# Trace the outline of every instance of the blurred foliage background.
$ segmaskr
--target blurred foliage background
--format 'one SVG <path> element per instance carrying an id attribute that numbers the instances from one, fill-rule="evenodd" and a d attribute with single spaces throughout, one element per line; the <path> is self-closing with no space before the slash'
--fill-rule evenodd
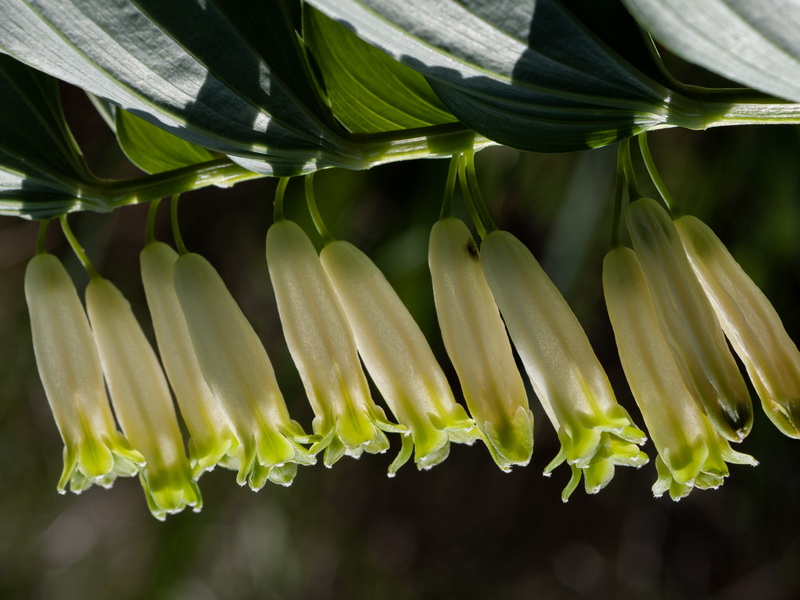
<path id="1" fill-rule="evenodd" d="M 651 598 L 790 599 L 800 596 L 800 534 L 796 513 L 800 500 L 800 445 L 780 434 L 759 410 L 752 435 L 738 448 L 762 461 L 758 468 L 732 467 L 731 477 L 719 491 L 695 491 L 681 503 L 652 498 L 654 448 L 648 442 L 651 463 L 638 471 L 620 468 L 610 486 L 594 497 L 579 489 L 565 505 L 559 499 L 570 472 L 562 466 L 548 479 L 540 474 L 559 449 L 556 435 L 531 393 L 537 423 L 534 456 L 530 466 L 503 475 L 481 445 L 453 447 L 449 460 L 427 473 L 406 465 L 393 480 L 385 476 L 391 455 L 344 458 L 329 471 L 321 465 L 301 469 L 291 488 L 269 485 L 257 494 L 235 485 L 233 473 L 219 469 L 200 479 L 206 505 L 200 514 L 184 513 L 160 523 L 150 516 L 137 480 L 118 480 L 112 490 L 92 489 L 80 496 L 55 494 L 63 449 L 36 372 L 23 289 L 24 268 L 34 249 L 37 224 L 0 218 L 0 597 L 6 599 L 75 600 L 152 598 L 206 600 L 252 598 L 279 599 L 576 598 Z M 694 132 L 668 130 L 652 133 L 649 140 L 662 174 L 682 208 L 708 222 L 775 305 L 792 337 L 800 341 L 800 169 L 800 134 L 795 127 L 753 127 Z M 602 297 L 601 262 L 608 245 L 616 148 L 558 155 L 526 154 L 494 147 L 477 156 L 478 177 L 497 224 L 525 240 L 570 302 L 614 384 L 621 403 L 643 424 L 622 375 Z M 364 249 L 387 275 L 422 326 L 447 372 L 453 377 L 438 332 L 427 265 L 427 235 L 439 212 L 448 161 L 419 161 L 379 167 L 367 172 L 322 172 L 315 178 L 318 202 L 332 232 Z M 273 180 L 258 180 L 227 189 L 207 189 L 184 195 L 181 226 L 189 249 L 203 254 L 214 264 L 268 348 L 293 416 L 309 429 L 312 415 L 282 336 L 264 258 L 264 237 L 272 218 Z M 138 267 L 148 206 L 135 206 L 107 214 L 76 214 L 70 221 L 99 271 L 122 288 L 152 339 Z M 91 166 L 99 176 L 123 177 L 135 174 L 81 92 L 64 86 L 66 111 Z M 54 225 L 47 246 L 65 261 L 81 291 L 88 280 Z M 298 181 L 288 188 L 286 212 L 313 233 Z M 171 241 L 165 209 L 159 221 L 159 238 Z M 648 191 L 645 169 L 637 162 L 641 186 Z"/>

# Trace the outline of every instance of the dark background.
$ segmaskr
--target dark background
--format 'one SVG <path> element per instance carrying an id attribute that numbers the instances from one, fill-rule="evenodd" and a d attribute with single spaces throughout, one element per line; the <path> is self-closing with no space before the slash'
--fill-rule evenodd
<path id="1" fill-rule="evenodd" d="M 580 487 L 565 505 L 559 496 L 570 475 L 564 466 L 547 479 L 540 473 L 559 450 L 556 436 L 534 397 L 536 440 L 532 464 L 506 475 L 499 471 L 482 445 L 454 446 L 448 461 L 421 474 L 409 463 L 391 480 L 385 474 L 399 443 L 386 455 L 341 460 L 331 471 L 320 465 L 302 468 L 291 488 L 268 485 L 258 493 L 236 486 L 233 472 L 217 469 L 200 480 L 206 506 L 200 514 L 185 512 L 160 523 L 149 515 L 138 480 L 120 479 L 111 490 L 93 488 L 80 496 L 55 494 L 63 449 L 36 371 L 23 292 L 24 268 L 34 249 L 37 224 L 0 217 L 0 598 L 9 599 L 75 600 L 153 598 L 205 600 L 243 598 L 352 599 L 483 598 L 643 598 L 792 599 L 800 596 L 800 540 L 798 528 L 800 445 L 779 433 L 758 408 L 754 432 L 738 448 L 762 462 L 757 468 L 733 466 L 724 486 L 717 491 L 696 491 L 679 503 L 652 497 L 654 448 L 646 445 L 652 462 L 638 471 L 621 468 L 607 489 L 590 497 Z M 800 339 L 799 291 L 800 239 L 800 135 L 795 127 L 729 128 L 700 132 L 666 130 L 650 134 L 651 149 L 680 207 L 708 222 L 775 305 L 794 339 Z M 601 262 L 609 242 L 616 148 L 557 155 L 526 154 L 494 147 L 477 156 L 478 177 L 497 224 L 525 240 L 562 291 L 583 324 L 625 407 L 643 424 L 622 376 L 602 297 Z M 437 329 L 427 265 L 427 237 L 439 211 L 448 161 L 430 160 L 383 166 L 367 172 L 321 172 L 316 179 L 318 202 L 332 232 L 364 249 L 385 272 L 423 328 L 443 366 L 452 375 Z M 185 194 L 182 204 L 182 227 L 186 245 L 214 263 L 268 349 L 293 416 L 309 429 L 312 414 L 282 338 L 264 258 L 264 237 L 271 220 L 274 180 L 258 180 L 225 190 L 213 188 Z M 142 247 L 147 206 L 133 206 L 108 214 L 79 214 L 70 221 L 98 270 L 127 295 L 148 334 L 152 335 L 139 276 L 138 255 Z M 94 172 L 107 177 L 135 176 L 108 130 L 79 91 L 64 87 L 67 114 Z M 52 226 L 47 247 L 65 261 L 81 291 L 88 281 L 57 228 Z M 298 181 L 287 191 L 286 212 L 313 234 Z M 170 242 L 166 211 L 162 210 L 158 238 Z M 640 187 L 652 190 L 638 159 Z"/>

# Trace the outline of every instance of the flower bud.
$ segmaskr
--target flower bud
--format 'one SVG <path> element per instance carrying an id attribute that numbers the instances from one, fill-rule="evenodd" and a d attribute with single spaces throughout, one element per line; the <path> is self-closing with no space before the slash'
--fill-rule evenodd
<path id="1" fill-rule="evenodd" d="M 613 478 L 615 464 L 638 467 L 647 463 L 647 456 L 637 448 L 647 440 L 645 434 L 635 426 L 627 412 L 617 402 L 605 372 L 596 357 L 583 329 L 565 300 L 531 253 L 522 243 L 508 232 L 492 231 L 481 243 L 481 257 L 484 273 L 516 349 L 520 356 L 536 393 L 562 444 L 561 451 L 544 473 L 549 473 L 565 460 L 572 468 L 573 476 L 562 497 L 565 501 L 584 474 L 587 493 L 597 493 Z"/>
<path id="2" fill-rule="evenodd" d="M 709 418 L 721 434 L 731 441 L 741 441 L 749 433 L 753 419 L 752 405 L 745 381 L 729 349 L 718 320 L 690 264 L 674 225 L 668 214 L 655 200 L 644 198 L 632 203 L 627 210 L 626 218 L 634 249 L 639 257 L 659 318 L 660 326 L 687 386 L 704 408 Z"/>
<path id="3" fill-rule="evenodd" d="M 201 256 L 191 253 L 180 256 L 173 267 L 175 288 L 204 379 L 223 407 L 238 442 L 239 469 L 236 481 L 241 485 L 248 483 L 252 490 L 258 490 L 269 480 L 282 485 L 290 485 L 297 471 L 297 465 L 311 465 L 316 461 L 301 444 L 311 441 L 300 425 L 291 419 L 265 348 L 214 268 Z"/>
<path id="4" fill-rule="evenodd" d="M 530 460 L 533 448 L 533 415 L 529 408 L 523 381 L 517 368 L 504 324 L 482 271 L 478 248 L 464 223 L 451 217 L 437 221 L 430 234 L 429 259 L 436 310 L 445 347 L 458 375 L 467 405 L 482 438 L 499 467 L 506 472 L 514 465 L 526 465 Z"/>
<path id="5" fill-rule="evenodd" d="M 358 349 L 366 368 L 398 421 L 409 428 L 411 435 L 403 438 L 403 449 L 390 468 L 390 476 L 411 456 L 412 444 L 415 448 L 415 461 L 419 469 L 428 469 L 442 462 L 449 454 L 450 442 L 473 444 L 477 436 L 474 423 L 455 399 L 446 378 L 421 330 L 390 284 L 374 263 L 351 243 L 336 241 L 325 246 L 320 256 L 323 267 L 340 300 L 355 337 Z"/>
<path id="6" fill-rule="evenodd" d="M 64 442 L 64 467 L 57 485 L 58 493 L 64 493 L 68 484 L 72 492 L 79 493 L 93 484 L 109 487 L 117 476 L 133 476 L 145 462 L 144 458 L 117 429 L 106 392 L 99 355 L 86 314 L 70 277 L 59 260 L 51 254 L 39 254 L 28 263 L 25 276 L 25 293 L 30 315 L 34 348 L 39 374 L 57 426 Z"/>
<path id="7" fill-rule="evenodd" d="M 748 276 L 709 227 L 693 216 L 683 216 L 675 220 L 676 227 L 691 264 L 732 346 L 744 364 L 768 416 L 784 434 L 800 439 L 800 352 L 787 333 L 777 313 L 767 298 Z"/>
<path id="8" fill-rule="evenodd" d="M 312 449 L 312 453 L 325 449 L 324 464 L 329 467 L 345 454 L 357 458 L 364 452 L 381 453 L 388 449 L 389 443 L 383 431 L 406 433 L 406 428 L 389 423 L 382 409 L 374 404 L 358 355 L 355 339 L 334 291 L 324 272 L 314 246 L 299 226 L 291 221 L 282 220 L 273 224 L 267 232 L 266 257 L 286 341 L 315 414 L 313 429 L 322 438 Z"/>
<path id="9" fill-rule="evenodd" d="M 717 432 L 688 389 L 659 325 L 659 319 L 645 275 L 635 252 L 628 248 L 616 247 L 606 255 L 603 268 L 603 283 L 606 302 L 622 365 L 630 387 L 658 453 L 656 463 L 658 478 L 653 490 L 657 497 L 668 491 L 674 501 L 684 497 L 695 487 L 702 489 L 719 487 L 729 473 L 727 463 L 757 465 L 751 456 L 733 451 L 728 441 Z"/>
<path id="10" fill-rule="evenodd" d="M 108 280 L 95 275 L 90 281 L 86 291 L 87 310 L 116 415 L 126 436 L 148 461 L 139 474 L 149 507 L 155 517 L 162 521 L 168 514 L 180 512 L 188 505 L 199 511 L 203 505 L 200 491 L 193 479 L 183 445 L 183 441 L 166 378 L 155 354 L 131 310 L 130 305 L 117 288 Z"/>
<path id="11" fill-rule="evenodd" d="M 237 469 L 236 448 L 238 444 L 220 403 L 214 396 L 203 378 L 175 290 L 173 276 L 173 266 L 179 255 L 170 247 L 158 241 L 147 245 L 140 255 L 142 279 L 162 362 L 189 434 L 189 458 L 194 478 L 198 478 L 204 471 L 211 470 L 219 463 Z"/>

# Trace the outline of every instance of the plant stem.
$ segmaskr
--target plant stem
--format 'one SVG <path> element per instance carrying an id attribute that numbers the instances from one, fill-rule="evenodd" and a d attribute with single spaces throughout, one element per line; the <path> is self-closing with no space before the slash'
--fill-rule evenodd
<path id="1" fill-rule="evenodd" d="M 275 196 L 273 203 L 273 218 L 274 222 L 284 221 L 283 205 L 285 190 L 289 181 L 289 177 L 283 177 L 279 179 L 276 189 Z"/>
<path id="2" fill-rule="evenodd" d="M 622 156 L 623 171 L 628 189 L 629 201 L 634 201 L 642 196 L 639 193 L 630 151 L 630 139 L 625 139 L 620 142 L 620 153 Z"/>
<path id="3" fill-rule="evenodd" d="M 612 218 L 611 245 L 612 248 L 619 246 L 620 242 L 619 238 L 625 181 L 624 164 L 624 154 L 623 145 L 621 142 L 618 147 L 616 166 L 614 201 Z"/>
<path id="4" fill-rule="evenodd" d="M 462 191 L 469 214 L 478 234 L 481 239 L 485 238 L 487 234 L 486 228 L 476 207 L 475 201 L 473 199 L 472 194 L 467 177 L 466 168 L 466 158 L 464 156 L 459 162 L 459 167 L 458 172 L 461 185 Z"/>
<path id="5" fill-rule="evenodd" d="M 463 155 L 460 153 L 453 155 L 449 165 L 445 188 L 440 215 L 440 220 L 452 216 L 452 202 L 454 194 L 455 184 L 458 173 L 459 165 Z"/>
<path id="6" fill-rule="evenodd" d="M 60 222 L 62 230 L 78 260 L 79 260 L 91 279 L 99 277 L 98 273 L 91 263 L 88 257 L 72 231 L 67 221 L 67 215 L 62 215 L 60 218 Z"/>
<path id="7" fill-rule="evenodd" d="M 146 227 L 145 238 L 145 246 L 155 242 L 155 235 L 154 231 L 156 218 L 161 199 L 157 199 L 152 202 L 149 208 Z"/>
<path id="8" fill-rule="evenodd" d="M 474 159 L 474 151 L 465 153 L 467 182 L 470 190 L 470 198 L 475 204 L 475 208 L 478 214 L 487 234 L 498 229 L 492 218 L 490 213 L 487 207 L 479 186 L 476 174 Z"/>
<path id="9" fill-rule="evenodd" d="M 46 253 L 46 233 L 50 220 L 43 220 L 40 224 L 37 234 L 36 247 L 36 255 Z"/>
<path id="10" fill-rule="evenodd" d="M 171 199 L 170 213 L 171 215 L 171 225 L 177 249 L 180 255 L 184 255 L 188 253 L 188 251 L 183 241 L 182 236 L 180 231 L 178 213 L 179 194 L 174 194 Z"/>
<path id="11" fill-rule="evenodd" d="M 673 198 L 658 171 L 650 151 L 646 133 L 642 133 L 637 137 L 641 154 L 646 168 L 650 177 L 670 212 L 674 214 L 677 208 Z"/>
<path id="12" fill-rule="evenodd" d="M 304 182 L 304 186 L 307 204 L 313 222 L 325 245 L 337 240 L 327 228 L 318 209 L 313 188 L 313 173 L 306 176 Z"/>

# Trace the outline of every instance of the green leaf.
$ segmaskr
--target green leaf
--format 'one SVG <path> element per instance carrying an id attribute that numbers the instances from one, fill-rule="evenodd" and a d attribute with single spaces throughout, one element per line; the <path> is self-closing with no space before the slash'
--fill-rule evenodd
<path id="1" fill-rule="evenodd" d="M 35 68 L 76 85 L 188 141 L 231 156 L 251 168 L 264 173 L 292 174 L 324 166 L 363 167 L 357 151 L 341 134 L 334 120 L 327 116 L 314 87 L 285 1 L 260 2 L 257 10 L 242 0 L 211 0 L 201 3 L 191 0 L 74 0 L 62 2 L 0 0 L 0 49 Z"/>
<path id="2" fill-rule="evenodd" d="M 425 75 L 448 109 L 469 127 L 495 141 L 525 150 L 551 151 L 574 150 L 602 145 L 651 128 L 673 124 L 697 127 L 701 113 L 698 103 L 688 100 L 628 62 L 586 26 L 580 18 L 588 11 L 586 3 L 551 0 L 340 0 L 308 0 L 313 5 L 389 55 Z M 606 27 L 630 38 L 641 34 L 629 19 L 621 25 L 610 24 L 616 13 L 609 10 Z M 602 17 L 595 8 L 586 19 L 595 26 Z"/>
<path id="3" fill-rule="evenodd" d="M 796 102 L 800 100 L 800 39 L 797 34 L 800 17 L 800 4 L 792 0 L 755 1 L 751 0 L 704 0 L 700 2 L 689 0 L 622 0 L 640 24 L 669 49 L 683 58 L 739 83 L 767 93 Z"/>
<path id="4" fill-rule="evenodd" d="M 307 7 L 304 11 L 303 35 L 319 68 L 327 95 L 335 115 L 347 129 L 353 132 L 379 132 L 436 125 L 453 122 L 457 119 L 447 110 L 421 74 L 393 59 L 383 52 L 363 41 L 345 27 L 316 10 Z"/>
<path id="5" fill-rule="evenodd" d="M 0 167 L 0 213 L 35 218 L 48 218 L 64 212 L 70 208 L 78 208 L 93 204 L 90 199 L 81 200 L 96 181 L 89 171 L 65 122 L 61 108 L 56 81 L 47 76 L 37 72 L 6 56 L 0 55 Z"/>
<path id="6" fill-rule="evenodd" d="M 116 131 L 119 143 L 128 158 L 146 173 L 158 173 L 213 160 L 220 157 L 201 147 L 181 139 L 122 109 L 117 109 L 115 113 Z"/>

